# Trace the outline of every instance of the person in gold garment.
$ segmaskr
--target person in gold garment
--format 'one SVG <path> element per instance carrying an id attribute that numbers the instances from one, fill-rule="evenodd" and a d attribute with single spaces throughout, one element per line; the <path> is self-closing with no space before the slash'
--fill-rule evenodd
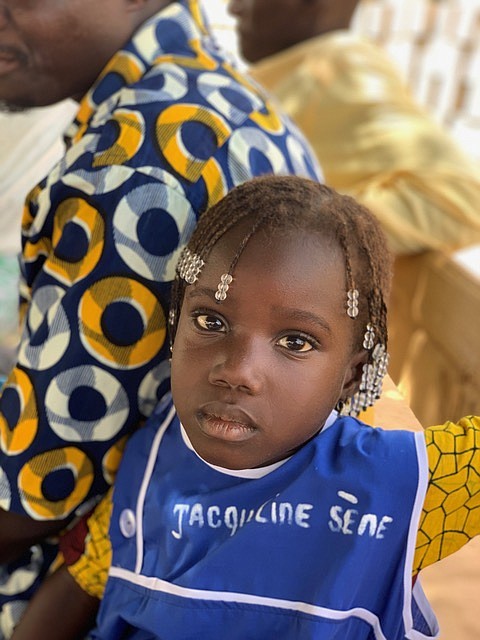
<path id="1" fill-rule="evenodd" d="M 235 17 L 240 52 L 249 64 L 249 73 L 276 97 L 284 109 L 303 131 L 321 162 L 327 184 L 353 196 L 372 210 L 380 221 L 395 255 L 413 254 L 428 249 L 454 249 L 480 241 L 480 182 L 476 165 L 461 150 L 446 130 L 417 102 L 394 64 L 383 49 L 350 29 L 351 20 L 360 0 L 229 0 L 229 12 Z"/>

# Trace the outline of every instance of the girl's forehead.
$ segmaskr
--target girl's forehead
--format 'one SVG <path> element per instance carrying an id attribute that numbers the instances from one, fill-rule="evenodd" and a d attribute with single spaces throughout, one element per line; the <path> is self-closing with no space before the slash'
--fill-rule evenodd
<path id="1" fill-rule="evenodd" d="M 230 230 L 219 239 L 206 262 L 221 260 L 233 262 L 238 258 L 238 263 L 253 262 L 259 262 L 263 265 L 267 262 L 292 262 L 308 260 L 310 270 L 323 265 L 325 261 L 337 263 L 337 269 L 344 270 L 345 261 L 339 241 L 330 234 L 326 233 L 298 228 L 261 228 L 254 233 L 243 246 L 243 242 L 248 235 L 249 227 L 242 226 Z"/>
<path id="2" fill-rule="evenodd" d="M 341 248 L 335 239 L 298 229 L 290 231 L 259 231 L 250 238 L 242 251 L 238 254 L 245 232 L 226 234 L 214 247 L 202 271 L 205 276 L 220 280 L 221 275 L 230 271 L 234 263 L 232 274 L 235 282 L 246 279 L 260 290 L 277 285 L 293 293 L 294 290 L 323 295 L 331 288 L 343 300 L 346 290 L 346 276 L 344 256 Z"/>

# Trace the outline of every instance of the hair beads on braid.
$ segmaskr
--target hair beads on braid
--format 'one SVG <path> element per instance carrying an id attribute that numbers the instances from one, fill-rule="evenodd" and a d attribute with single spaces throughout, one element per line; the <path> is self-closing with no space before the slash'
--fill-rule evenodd
<path id="1" fill-rule="evenodd" d="M 386 349 L 388 340 L 386 300 L 389 294 L 391 275 L 391 260 L 384 235 L 376 219 L 370 211 L 348 196 L 342 195 L 330 188 L 307 179 L 291 176 L 280 177 L 266 176 L 245 183 L 233 189 L 223 199 L 202 215 L 188 245 L 190 251 L 206 262 L 213 248 L 224 234 L 240 223 L 246 223 L 246 234 L 231 262 L 229 274 L 233 275 L 236 264 L 250 238 L 260 229 L 267 231 L 288 232 L 300 229 L 335 239 L 344 253 L 346 274 L 345 297 L 347 302 L 347 291 L 354 288 L 359 291 L 359 316 L 351 321 L 358 327 L 351 350 L 361 350 L 367 323 L 371 325 L 377 345 L 382 345 Z M 180 311 L 187 283 L 180 278 L 177 272 L 172 290 L 170 324 L 170 333 L 173 345 Z M 373 350 L 369 354 L 368 365 L 374 363 Z"/>

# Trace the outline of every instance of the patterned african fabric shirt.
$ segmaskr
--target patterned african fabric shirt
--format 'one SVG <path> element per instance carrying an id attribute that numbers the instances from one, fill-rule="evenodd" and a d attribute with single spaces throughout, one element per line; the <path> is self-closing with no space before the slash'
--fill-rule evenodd
<path id="1" fill-rule="evenodd" d="M 470 415 L 457 423 L 451 422 L 427 428 L 425 434 L 430 477 L 418 529 L 412 572 L 414 578 L 420 570 L 440 560 L 457 551 L 471 539 L 480 534 L 480 417 Z M 107 581 L 112 554 L 108 533 L 112 507 L 112 497 L 110 491 L 99 504 L 88 521 L 89 532 L 85 552 L 68 570 L 81 588 L 92 596 L 101 598 Z"/>
<path id="2" fill-rule="evenodd" d="M 238 72 L 214 42 L 202 17 L 197 0 L 173 2 L 145 23 L 123 49 L 114 56 L 79 106 L 78 115 L 66 134 L 67 154 L 29 195 L 24 209 L 21 296 L 22 334 L 17 363 L 4 385 L 0 401 L 0 507 L 41 520 L 63 518 L 108 489 L 127 435 L 147 416 L 168 387 L 169 369 L 165 319 L 171 282 L 179 252 L 191 234 L 198 215 L 236 185 L 262 173 L 299 174 L 318 180 L 322 177 L 314 156 L 295 126 L 278 112 L 254 84 Z"/>

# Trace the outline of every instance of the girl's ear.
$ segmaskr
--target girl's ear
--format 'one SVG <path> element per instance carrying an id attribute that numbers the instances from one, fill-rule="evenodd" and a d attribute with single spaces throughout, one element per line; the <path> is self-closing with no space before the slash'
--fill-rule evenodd
<path id="1" fill-rule="evenodd" d="M 367 363 L 368 359 L 368 352 L 362 349 L 362 351 L 358 352 L 352 356 L 346 372 L 342 388 L 341 398 L 340 399 L 344 401 L 354 395 L 358 391 L 362 377 L 363 365 Z"/>

